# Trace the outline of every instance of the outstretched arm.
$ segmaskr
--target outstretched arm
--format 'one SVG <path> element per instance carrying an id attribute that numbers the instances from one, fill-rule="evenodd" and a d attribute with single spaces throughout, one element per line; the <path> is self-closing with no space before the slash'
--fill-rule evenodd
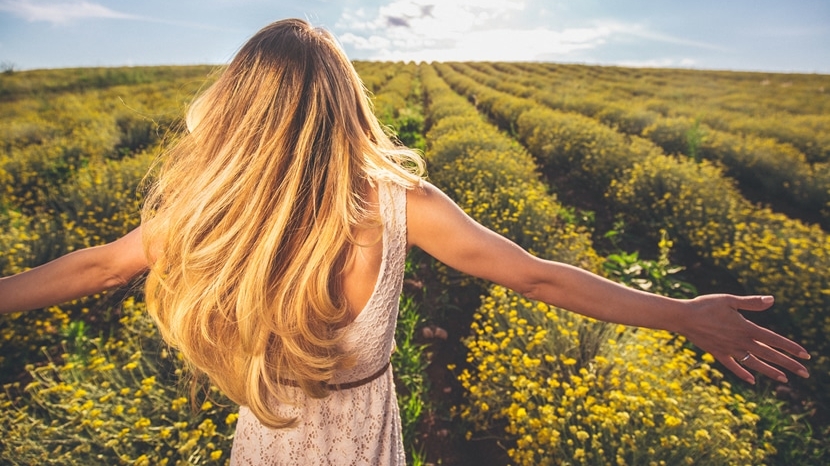
<path id="1" fill-rule="evenodd" d="M 409 191 L 407 211 L 408 242 L 410 246 L 417 246 L 447 265 L 461 271 L 508 287 L 531 299 L 538 300 L 601 320 L 635 326 L 669 330 L 683 335 L 700 348 L 710 353 L 743 380 L 754 384 L 754 378 L 745 366 L 780 381 L 786 381 L 786 376 L 776 365 L 806 378 L 807 370 L 790 356 L 809 358 L 808 353 L 799 345 L 773 332 L 751 323 L 740 314 L 737 309 L 760 311 L 772 306 L 772 298 L 757 296 L 708 295 L 689 300 L 679 300 L 634 290 L 573 266 L 534 257 L 512 242 L 473 221 L 448 197 L 429 183 L 423 183 L 423 187 Z"/>
<path id="2" fill-rule="evenodd" d="M 0 278 L 0 313 L 23 311 L 61 303 L 123 285 L 148 267 L 141 240 L 141 226 L 119 239 L 108 244 L 75 251 L 45 264 L 13 276 Z"/>

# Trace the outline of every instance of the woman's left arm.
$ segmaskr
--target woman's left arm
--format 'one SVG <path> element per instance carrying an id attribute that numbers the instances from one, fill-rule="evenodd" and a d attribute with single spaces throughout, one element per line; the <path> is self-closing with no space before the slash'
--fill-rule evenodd
<path id="1" fill-rule="evenodd" d="M 508 287 L 530 299 L 538 300 L 600 320 L 628 325 L 669 330 L 683 335 L 700 348 L 710 353 L 743 380 L 754 384 L 754 377 L 744 366 L 780 381 L 786 381 L 786 376 L 776 365 L 804 377 L 808 376 L 806 369 L 792 357 L 809 358 L 808 353 L 799 345 L 744 318 L 737 310 L 761 311 L 772 306 L 772 298 L 759 296 L 707 295 L 688 300 L 679 300 L 631 289 L 576 267 L 534 257 L 514 243 L 473 221 L 448 197 L 429 183 L 423 183 L 422 187 L 409 191 L 407 209 L 408 241 L 449 266 L 461 271 Z"/>
<path id="2" fill-rule="evenodd" d="M 78 250 L 42 265 L 16 275 L 0 278 L 0 314 L 30 310 L 60 303 L 97 293 L 126 284 L 130 279 L 147 269 L 148 263 L 142 243 L 140 226 L 118 240 L 104 245 Z"/>

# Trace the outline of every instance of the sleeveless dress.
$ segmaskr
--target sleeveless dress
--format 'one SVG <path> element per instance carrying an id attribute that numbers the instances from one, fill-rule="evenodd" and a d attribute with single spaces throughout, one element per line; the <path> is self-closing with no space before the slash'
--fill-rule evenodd
<path id="1" fill-rule="evenodd" d="M 405 455 L 402 441 L 401 424 L 391 366 L 378 377 L 357 387 L 331 391 L 328 397 L 320 399 L 309 398 L 300 389 L 292 388 L 297 400 L 297 404 L 276 406 L 274 411 L 283 416 L 299 417 L 299 426 L 289 429 L 270 429 L 262 425 L 246 406 L 241 406 L 230 459 L 231 466 L 295 465 L 405 465 Z M 343 329 L 345 349 L 356 356 L 356 364 L 349 369 L 338 372 L 331 383 L 340 384 L 369 379 L 388 365 L 394 346 L 394 335 L 402 286 L 406 249 L 406 189 L 390 183 L 378 183 L 378 199 L 383 226 L 383 250 L 380 272 L 371 297 L 353 322 Z"/>

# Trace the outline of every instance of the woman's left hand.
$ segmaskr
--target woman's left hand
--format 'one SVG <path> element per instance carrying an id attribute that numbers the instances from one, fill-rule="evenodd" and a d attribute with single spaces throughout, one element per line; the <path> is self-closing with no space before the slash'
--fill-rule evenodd
<path id="1" fill-rule="evenodd" d="M 678 331 L 699 348 L 709 353 L 740 378 L 751 384 L 755 384 L 755 378 L 748 368 L 783 383 L 787 383 L 787 376 L 779 367 L 806 378 L 809 374 L 805 367 L 793 358 L 809 359 L 810 355 L 805 349 L 796 343 L 770 330 L 757 325 L 746 319 L 738 310 L 761 311 L 768 309 L 774 301 L 772 296 L 738 296 L 721 294 L 699 296 L 687 302 L 691 309 L 688 317 Z"/>

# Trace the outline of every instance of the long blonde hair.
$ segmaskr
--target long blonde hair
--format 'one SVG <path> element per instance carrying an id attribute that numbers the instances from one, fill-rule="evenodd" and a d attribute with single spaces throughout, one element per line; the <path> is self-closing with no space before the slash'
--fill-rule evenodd
<path id="1" fill-rule="evenodd" d="M 232 400 L 249 408 L 263 424 L 275 428 L 292 426 L 297 420 L 279 417 L 269 409 L 270 400 L 285 400 L 285 380 L 295 380 L 310 397 L 326 396 L 325 382 L 349 359 L 339 348 L 338 330 L 349 322 L 351 313 L 340 291 L 340 273 L 354 243 L 354 229 L 378 224 L 367 205 L 367 191 L 379 180 L 413 186 L 423 174 L 423 161 L 417 153 L 393 145 L 373 114 L 367 95 L 350 61 L 330 33 L 294 19 L 276 22 L 260 30 L 242 48 L 219 77 L 192 105 L 187 119 L 191 130 L 165 154 L 158 176 L 150 188 L 142 215 L 145 248 L 156 257 L 145 286 L 148 308 L 166 341 L 179 350 L 195 372 L 205 374 Z"/>

